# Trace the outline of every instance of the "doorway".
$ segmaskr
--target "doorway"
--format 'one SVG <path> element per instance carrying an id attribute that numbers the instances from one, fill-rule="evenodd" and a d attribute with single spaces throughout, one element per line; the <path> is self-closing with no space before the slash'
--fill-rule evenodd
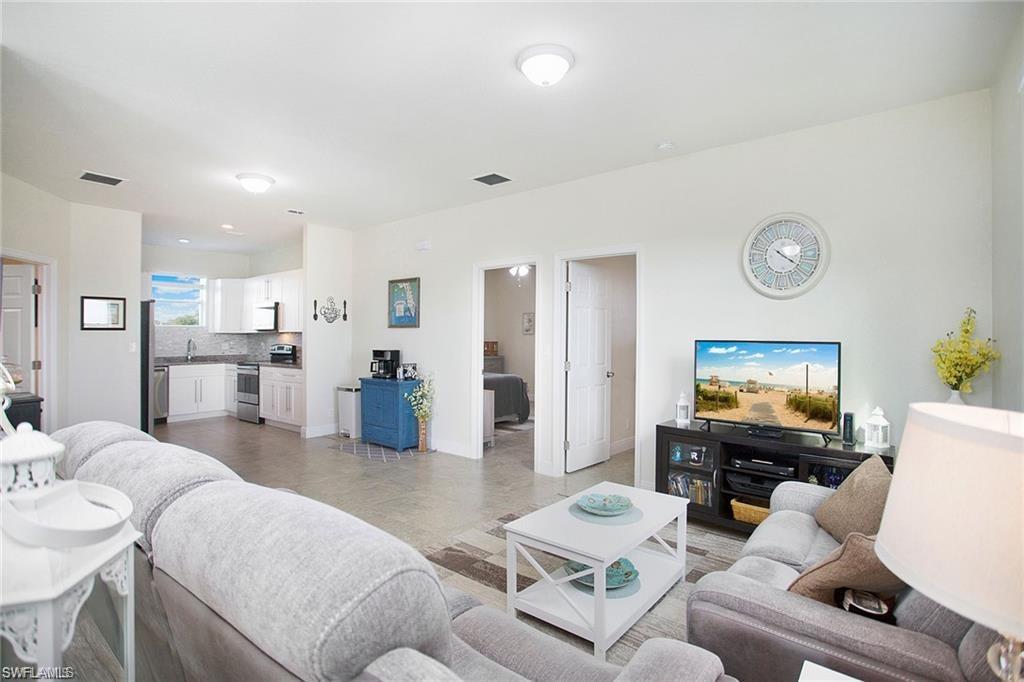
<path id="1" fill-rule="evenodd" d="M 536 354 L 537 269 L 535 262 L 519 262 L 511 265 L 485 269 L 483 273 L 483 339 L 482 436 L 484 457 L 494 456 L 517 461 L 523 466 L 532 470 L 535 466 L 535 404 L 537 371 Z"/>
<path id="2" fill-rule="evenodd" d="M 564 340 L 564 430 L 565 472 L 569 473 L 607 462 L 615 469 L 629 469 L 627 479 L 635 479 L 637 392 L 637 261 L 635 253 L 564 260 L 565 292 Z"/>
<path id="3" fill-rule="evenodd" d="M 57 407 L 56 368 L 56 280 L 55 263 L 50 259 L 5 250 L 0 259 L 0 297 L 2 304 L 0 315 L 0 336 L 2 343 L 0 350 L 5 365 L 19 369 L 21 380 L 17 385 L 17 390 L 34 394 L 42 398 L 41 427 L 43 431 L 53 431 L 58 425 Z"/>

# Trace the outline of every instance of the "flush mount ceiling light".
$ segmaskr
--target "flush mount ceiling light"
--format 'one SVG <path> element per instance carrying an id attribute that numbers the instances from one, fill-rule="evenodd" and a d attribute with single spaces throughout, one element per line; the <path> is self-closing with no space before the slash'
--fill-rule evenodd
<path id="1" fill-rule="evenodd" d="M 234 226 L 230 224 L 222 224 L 221 227 L 222 228 L 226 230 L 233 230 Z"/>
<path id="2" fill-rule="evenodd" d="M 660 143 L 656 145 L 656 150 L 664 152 L 673 150 L 675 148 L 675 144 L 670 141 L 666 141 Z"/>
<path id="3" fill-rule="evenodd" d="M 519 54 L 516 64 L 518 69 L 533 83 L 542 87 L 549 87 L 559 82 L 574 64 L 573 54 L 566 47 L 550 44 L 530 46 Z"/>
<path id="4" fill-rule="evenodd" d="M 190 239 L 183 238 L 179 238 L 177 241 L 182 244 L 187 244 L 192 243 Z"/>
<path id="5" fill-rule="evenodd" d="M 235 176 L 236 178 L 245 189 L 253 193 L 263 193 L 275 183 L 275 179 L 269 176 L 255 173 L 242 173 Z"/>

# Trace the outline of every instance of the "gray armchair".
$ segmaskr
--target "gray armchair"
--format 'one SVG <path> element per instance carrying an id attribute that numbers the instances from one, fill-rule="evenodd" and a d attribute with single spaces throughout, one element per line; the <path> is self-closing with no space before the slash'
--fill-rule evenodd
<path id="1" fill-rule="evenodd" d="M 771 499 L 771 515 L 754 531 L 741 554 L 741 559 L 727 571 L 705 575 L 694 587 L 688 599 L 688 641 L 718 654 L 727 674 L 745 680 L 768 679 L 796 679 L 804 662 L 808 660 L 863 680 L 984 680 L 991 679 L 984 656 L 997 634 L 959 616 L 909 589 L 899 596 L 895 610 L 896 626 L 865 618 L 787 591 L 790 582 L 839 544 L 814 522 L 814 511 L 833 491 L 822 487 L 788 481 L 777 488 Z"/>

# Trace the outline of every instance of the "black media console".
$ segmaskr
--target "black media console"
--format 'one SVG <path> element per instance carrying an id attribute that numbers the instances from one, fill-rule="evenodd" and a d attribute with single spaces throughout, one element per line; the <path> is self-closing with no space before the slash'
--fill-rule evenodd
<path id="1" fill-rule="evenodd" d="M 672 421 L 657 425 L 656 491 L 680 495 L 690 498 L 689 517 L 750 533 L 756 526 L 733 518 L 731 500 L 738 499 L 744 503 L 767 507 L 774 486 L 789 480 L 809 482 L 836 488 L 852 470 L 874 454 L 880 454 L 891 470 L 896 448 L 880 453 L 867 450 L 862 445 L 846 446 L 836 440 L 824 445 L 819 435 L 785 432 L 782 438 L 762 438 L 750 436 L 745 428 L 726 425 L 712 424 L 704 428 L 680 428 Z"/>

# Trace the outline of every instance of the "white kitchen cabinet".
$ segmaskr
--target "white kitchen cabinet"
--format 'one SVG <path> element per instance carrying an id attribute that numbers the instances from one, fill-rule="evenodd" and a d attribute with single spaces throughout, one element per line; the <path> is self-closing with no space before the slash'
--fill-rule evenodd
<path id="1" fill-rule="evenodd" d="M 225 365 L 225 378 L 224 382 L 225 392 L 225 410 L 234 415 L 237 410 L 237 367 L 233 365 Z"/>
<path id="2" fill-rule="evenodd" d="M 226 409 L 226 366 L 222 364 L 203 364 L 201 365 L 170 365 L 169 370 L 169 402 L 168 417 L 169 421 L 215 416 L 224 414 Z"/>
<path id="3" fill-rule="evenodd" d="M 221 333 L 243 333 L 251 330 L 251 326 L 247 328 L 244 323 L 246 279 L 231 279 L 223 278 L 209 281 L 207 287 L 208 308 L 207 317 L 207 325 L 210 332 Z"/>
<path id="4" fill-rule="evenodd" d="M 279 304 L 279 330 L 283 332 L 301 332 L 303 315 L 303 270 L 294 270 L 277 274 L 277 279 L 280 293 Z"/>
<path id="5" fill-rule="evenodd" d="M 260 416 L 271 421 L 296 426 L 303 426 L 305 417 L 304 375 L 301 369 L 280 369 L 263 366 L 260 375 Z"/>

